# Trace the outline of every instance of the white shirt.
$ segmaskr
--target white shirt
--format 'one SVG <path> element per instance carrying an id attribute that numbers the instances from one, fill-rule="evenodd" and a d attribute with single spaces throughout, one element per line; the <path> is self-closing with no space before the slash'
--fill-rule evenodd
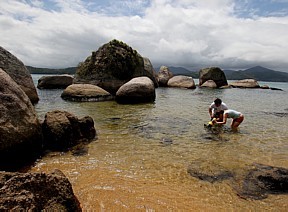
<path id="1" fill-rule="evenodd" d="M 212 108 L 212 113 L 213 115 L 218 112 L 223 111 L 228 109 L 227 105 L 223 102 L 222 102 L 220 106 L 217 107 L 214 102 L 210 105 L 211 110 Z"/>

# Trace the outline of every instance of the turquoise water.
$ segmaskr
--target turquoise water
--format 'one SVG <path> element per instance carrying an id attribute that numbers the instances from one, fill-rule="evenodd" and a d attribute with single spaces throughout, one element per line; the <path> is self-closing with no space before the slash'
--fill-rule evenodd
<path id="1" fill-rule="evenodd" d="M 61 99 L 62 90 L 38 90 L 40 102 L 34 107 L 42 120 L 47 111 L 58 109 L 66 110 L 80 117 L 90 115 L 94 120 L 98 138 L 88 145 L 88 151 L 86 155 L 76 157 L 71 153 L 54 153 L 39 160 L 31 170 L 36 171 L 48 171 L 58 167 L 69 177 L 77 196 L 85 209 L 132 210 L 139 209 L 156 211 L 163 210 L 188 210 L 192 206 L 197 210 L 232 210 L 245 209 L 249 210 L 262 209 L 284 210 L 287 206 L 288 199 L 286 195 L 269 196 L 267 199 L 259 201 L 249 201 L 238 198 L 230 182 L 224 182 L 213 184 L 201 181 L 190 176 L 187 172 L 187 167 L 192 164 L 199 164 L 199 168 L 209 170 L 219 166 L 234 173 L 241 173 L 254 163 L 259 163 L 275 166 L 288 167 L 288 129 L 287 125 L 288 109 L 288 83 L 281 83 L 259 82 L 260 85 L 266 85 L 283 89 L 283 91 L 256 89 L 215 89 L 197 88 L 193 90 L 170 88 L 156 88 L 156 101 L 151 104 L 127 105 L 120 105 L 113 101 L 105 102 L 92 102 L 82 103 L 68 102 Z M 221 134 L 214 134 L 204 129 L 203 125 L 209 121 L 208 107 L 216 96 L 221 98 L 229 108 L 242 112 L 245 118 L 237 133 L 231 132 L 229 128 L 230 120 Z M 35 84 L 40 76 L 34 75 Z"/>

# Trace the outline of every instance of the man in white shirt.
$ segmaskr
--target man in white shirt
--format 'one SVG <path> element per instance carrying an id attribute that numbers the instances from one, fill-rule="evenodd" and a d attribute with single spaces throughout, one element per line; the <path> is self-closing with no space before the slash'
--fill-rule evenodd
<path id="1" fill-rule="evenodd" d="M 217 98 L 216 98 L 213 103 L 209 106 L 209 112 L 211 119 L 211 120 L 216 117 L 217 121 L 221 121 L 223 120 L 223 116 L 224 110 L 228 110 L 228 109 L 227 105 L 223 102 L 222 101 L 221 99 Z"/>

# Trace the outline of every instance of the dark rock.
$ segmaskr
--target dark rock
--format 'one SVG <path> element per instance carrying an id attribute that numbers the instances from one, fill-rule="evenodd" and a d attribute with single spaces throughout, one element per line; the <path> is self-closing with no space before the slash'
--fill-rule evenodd
<path id="1" fill-rule="evenodd" d="M 114 95 L 121 86 L 133 78 L 143 76 L 147 76 L 153 81 L 155 85 L 158 84 L 155 77 L 155 72 L 151 63 L 148 58 L 144 58 L 135 50 L 134 50 L 126 44 L 117 40 L 113 40 L 108 43 L 103 45 L 83 62 L 79 64 L 75 76 L 74 83 L 91 84 L 97 85 L 110 93 Z"/>
<path id="2" fill-rule="evenodd" d="M 18 173 L 0 172 L 0 210 L 3 211 L 82 211 L 80 204 L 73 192 L 72 186 L 68 180 L 62 172 L 59 170 L 53 173 L 49 174 L 41 173 Z"/>
<path id="3" fill-rule="evenodd" d="M 73 83 L 73 76 L 65 74 L 64 75 L 60 75 L 46 76 L 41 77 L 38 81 L 38 83 L 37 88 L 42 89 L 65 89 L 65 88 Z"/>
<path id="4" fill-rule="evenodd" d="M 42 150 L 42 143 L 43 139 L 42 134 L 41 124 L 40 124 L 33 106 L 28 97 L 20 87 L 7 73 L 0 69 L 0 169 L 9 169 L 15 166 L 19 166 L 40 154 Z"/>
<path id="5" fill-rule="evenodd" d="M 116 94 L 116 101 L 119 103 L 142 103 L 151 102 L 155 101 L 156 96 L 155 91 L 154 82 L 153 84 L 152 80 L 147 77 L 136 77 L 138 78 L 134 78 L 120 87 Z"/>
<path id="6" fill-rule="evenodd" d="M 228 85 L 226 77 L 224 73 L 220 68 L 216 67 L 213 67 L 209 68 L 201 69 L 199 72 L 199 86 L 200 86 L 205 83 L 205 82 L 209 80 L 213 80 L 216 84 L 218 88 L 224 86 Z"/>
<path id="7" fill-rule="evenodd" d="M 169 80 L 170 79 L 173 77 L 173 73 L 169 70 L 169 68 L 165 66 L 161 66 L 159 71 L 158 74 L 158 78 L 157 76 L 159 86 L 162 87 L 166 87 Z"/>
<path id="8" fill-rule="evenodd" d="M 39 98 L 35 87 L 31 76 L 29 72 L 23 63 L 17 58 L 9 52 L 0 46 L 0 68 L 2 68 L 20 87 L 26 94 L 29 98 L 32 103 L 37 103 L 39 100 Z"/>
<path id="9" fill-rule="evenodd" d="M 270 87 L 271 90 L 276 90 L 283 91 L 283 89 L 278 88 Z"/>
<path id="10" fill-rule="evenodd" d="M 207 166 L 206 166 L 201 163 L 193 163 L 188 166 L 187 172 L 193 177 L 197 178 L 201 180 L 210 182 L 211 183 L 218 182 L 232 178 L 234 175 L 233 173 L 227 170 L 223 170 L 223 168 L 219 166 L 213 165 L 209 170 Z"/>
<path id="11" fill-rule="evenodd" d="M 248 199 L 262 199 L 267 198 L 268 194 L 288 194 L 288 169 L 280 167 L 276 167 L 259 164 L 255 164 L 254 166 L 243 179 L 240 180 L 240 183 L 234 185 L 236 189 L 238 195 L 243 198 Z"/>
<path id="12" fill-rule="evenodd" d="M 44 140 L 45 148 L 52 150 L 61 151 L 66 150 L 82 142 L 88 142 L 94 139 L 96 135 L 96 131 L 94 127 L 94 122 L 91 117 L 87 116 L 81 119 L 78 118 L 72 114 L 65 111 L 56 110 L 46 113 L 44 121 L 42 125 Z"/>
<path id="13" fill-rule="evenodd" d="M 89 84 L 72 84 L 65 89 L 61 95 L 62 98 L 66 100 L 74 101 L 87 102 L 95 102 L 104 101 L 113 100 L 114 98 L 110 93 L 99 87 L 95 85 Z"/>

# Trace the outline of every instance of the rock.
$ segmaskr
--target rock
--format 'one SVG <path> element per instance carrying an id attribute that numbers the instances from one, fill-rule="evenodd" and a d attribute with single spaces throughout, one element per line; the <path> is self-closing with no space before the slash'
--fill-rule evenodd
<path id="1" fill-rule="evenodd" d="M 37 88 L 42 89 L 65 89 L 65 88 L 73 83 L 73 76 L 65 74 L 61 75 L 45 76 L 43 76 L 38 80 L 38 83 Z"/>
<path id="2" fill-rule="evenodd" d="M 116 101 L 119 103 L 138 103 L 151 102 L 155 101 L 155 97 L 156 97 L 154 84 L 150 78 L 146 77 L 136 77 L 138 78 L 134 78 L 120 87 L 116 94 Z"/>
<path id="3" fill-rule="evenodd" d="M 87 116 L 81 119 L 79 119 L 71 113 L 64 111 L 56 110 L 46 113 L 44 121 L 42 125 L 44 140 L 44 144 L 46 149 L 58 151 L 64 151 L 82 142 L 86 142 L 90 141 L 96 137 L 96 131 L 94 127 L 94 122 L 91 117 Z"/>
<path id="4" fill-rule="evenodd" d="M 37 156 L 42 151 L 42 132 L 40 124 L 33 106 L 28 97 L 16 82 L 5 72 L 0 67 L 0 139 L 0 168 L 7 169 L 12 168 L 10 167 L 20 165 Z"/>
<path id="5" fill-rule="evenodd" d="M 3 211 L 82 211 L 80 204 L 77 198 L 74 194 L 71 184 L 62 172 L 58 170 L 53 173 L 49 174 L 41 173 L 20 173 L 0 172 L 0 210 Z"/>
<path id="6" fill-rule="evenodd" d="M 39 100 L 39 98 L 35 87 L 31 76 L 25 65 L 17 58 L 9 52 L 0 46 L 0 68 L 1 68 L 15 81 L 26 94 L 29 98 L 32 103 L 37 103 Z"/>
<path id="7" fill-rule="evenodd" d="M 264 86 L 260 86 L 260 88 L 265 89 L 269 89 L 271 88 L 267 85 L 262 85 Z"/>
<path id="8" fill-rule="evenodd" d="M 217 87 L 216 83 L 212 80 L 207 80 L 206 82 L 201 85 L 201 87 L 216 88 L 217 88 Z M 224 86 L 221 86 L 222 89 Z"/>
<path id="9" fill-rule="evenodd" d="M 271 90 L 276 90 L 283 91 L 283 89 L 278 88 L 270 87 Z"/>
<path id="10" fill-rule="evenodd" d="M 177 76 L 175 76 L 170 79 L 169 78 L 168 84 L 167 82 L 168 87 L 172 87 L 185 88 L 192 89 L 196 88 L 195 83 L 192 77 L 179 75 Z"/>
<path id="11" fill-rule="evenodd" d="M 201 69 L 199 72 L 199 86 L 200 86 L 205 83 L 205 82 L 209 80 L 213 80 L 216 84 L 218 88 L 223 86 L 228 85 L 226 77 L 224 73 L 220 68 L 216 67 L 213 67 L 209 68 Z"/>
<path id="12" fill-rule="evenodd" d="M 165 66 L 161 66 L 159 71 L 158 74 L 158 83 L 160 87 L 166 87 L 169 80 L 170 79 L 173 77 L 173 73 L 169 70 L 169 68 Z"/>
<path id="13" fill-rule="evenodd" d="M 61 95 L 62 98 L 66 100 L 75 101 L 85 102 L 89 101 L 94 102 L 111 100 L 115 98 L 110 94 L 110 93 L 99 87 L 91 84 L 72 84 L 65 89 Z"/>
<path id="14" fill-rule="evenodd" d="M 257 81 L 253 79 L 243 79 L 245 80 L 241 80 L 234 82 L 233 82 L 229 84 L 233 87 L 242 88 L 260 88 L 260 87 Z"/>
<path id="15" fill-rule="evenodd" d="M 239 183 L 235 183 L 235 187 L 238 195 L 243 198 L 248 199 L 262 199 L 267 198 L 268 194 L 288 194 L 288 169 L 280 167 L 276 167 L 259 164 L 255 164 L 253 168 L 249 170 L 247 175 Z M 239 188 L 236 186 L 240 184 Z"/>
<path id="16" fill-rule="evenodd" d="M 210 167 L 202 163 L 196 162 L 194 163 L 189 165 L 187 171 L 191 176 L 197 178 L 201 180 L 210 182 L 211 183 L 218 182 L 232 178 L 234 175 L 233 173 L 227 170 L 220 166 L 215 164 L 215 165 Z"/>
<path id="17" fill-rule="evenodd" d="M 99 86 L 113 95 L 114 95 L 121 86 L 133 78 L 142 76 L 146 76 L 150 78 L 156 86 L 157 82 L 155 76 L 154 70 L 151 63 L 148 58 L 144 58 L 135 50 L 134 50 L 126 44 L 117 40 L 113 40 L 108 43 L 103 45 L 83 62 L 79 64 L 75 76 L 74 83 L 93 84 Z"/>

